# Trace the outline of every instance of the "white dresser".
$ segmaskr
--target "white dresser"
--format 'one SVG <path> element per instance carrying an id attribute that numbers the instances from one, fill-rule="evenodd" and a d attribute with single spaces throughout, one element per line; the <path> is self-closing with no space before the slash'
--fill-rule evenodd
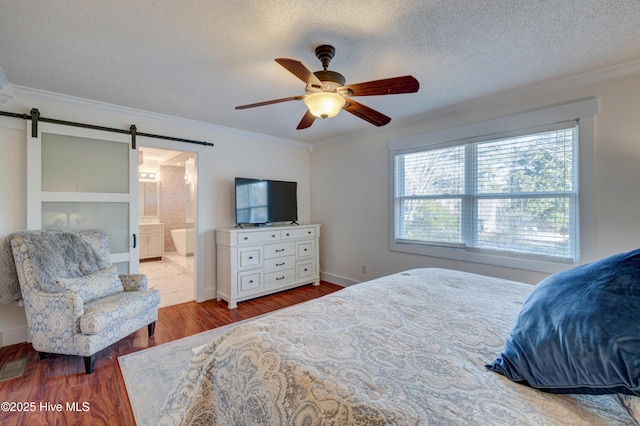
<path id="1" fill-rule="evenodd" d="M 216 230 L 217 258 L 217 299 L 227 301 L 230 309 L 236 308 L 238 302 L 311 283 L 318 286 L 320 282 L 319 269 L 319 244 L 320 224 L 312 225 L 289 225 L 247 228 L 226 228 Z"/>

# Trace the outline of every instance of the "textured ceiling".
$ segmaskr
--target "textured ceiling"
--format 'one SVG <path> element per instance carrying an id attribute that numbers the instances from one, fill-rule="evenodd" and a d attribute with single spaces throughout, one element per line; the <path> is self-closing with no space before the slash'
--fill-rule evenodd
<path id="1" fill-rule="evenodd" d="M 356 98 L 360 102 L 394 118 L 390 125 L 419 118 L 430 111 L 515 88 L 541 83 L 640 58 L 640 0 L 383 0 L 315 1 L 212 0 L 0 0 L 0 66 L 12 86 L 23 86 L 305 142 L 318 142 L 373 126 L 344 111 L 333 119 L 317 120 L 309 130 L 294 130 L 306 110 L 301 100 L 239 111 L 233 106 L 304 94 L 304 84 L 274 61 L 278 57 L 298 59 L 312 71 L 322 69 L 313 51 L 318 44 L 332 44 L 337 50 L 329 68 L 345 75 L 348 84 L 408 74 L 415 76 L 421 84 L 419 93 Z"/>

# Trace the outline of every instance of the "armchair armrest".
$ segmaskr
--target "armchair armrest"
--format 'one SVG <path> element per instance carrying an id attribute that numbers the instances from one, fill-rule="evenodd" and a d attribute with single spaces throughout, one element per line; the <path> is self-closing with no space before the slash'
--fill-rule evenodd
<path id="1" fill-rule="evenodd" d="M 77 318 L 84 314 L 84 303 L 79 295 L 72 292 L 51 293 L 40 290 L 36 288 L 32 288 L 29 293 L 28 297 L 29 303 L 24 305 L 32 307 L 30 308 L 33 312 L 52 311 L 59 311 L 74 318 Z"/>
<path id="2" fill-rule="evenodd" d="M 146 291 L 148 288 L 148 280 L 146 275 L 142 274 L 119 274 L 120 279 L 123 285 L 125 291 Z"/>
<path id="3" fill-rule="evenodd" d="M 68 342 L 72 342 L 74 334 L 79 333 L 79 323 L 78 318 L 84 314 L 84 304 L 79 295 L 72 293 L 49 293 L 33 288 L 27 294 L 28 301 L 25 305 L 25 310 L 27 315 L 29 332 L 31 336 L 34 349 L 44 352 L 66 353 Z"/>

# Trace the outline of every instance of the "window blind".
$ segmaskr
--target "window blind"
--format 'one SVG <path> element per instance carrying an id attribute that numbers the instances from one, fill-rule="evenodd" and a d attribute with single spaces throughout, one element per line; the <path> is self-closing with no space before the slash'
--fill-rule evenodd
<path id="1" fill-rule="evenodd" d="M 463 248 L 470 251 L 484 251 L 564 262 L 571 261 L 576 256 L 577 202 L 577 121 L 571 121 L 538 129 L 459 141 L 451 145 L 396 153 L 394 160 L 394 236 L 397 243 Z"/>

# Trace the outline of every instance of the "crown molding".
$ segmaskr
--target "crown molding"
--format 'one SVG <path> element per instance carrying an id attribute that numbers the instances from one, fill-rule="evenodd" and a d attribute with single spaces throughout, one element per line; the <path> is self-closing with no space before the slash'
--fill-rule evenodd
<path id="1" fill-rule="evenodd" d="M 252 138 L 274 143 L 281 143 L 290 144 L 307 147 L 309 145 L 303 142 L 242 130 L 194 120 L 117 105 L 53 92 L 16 85 L 12 86 L 14 90 L 15 96 L 27 99 L 65 104 L 66 105 L 99 110 L 107 112 L 130 115 L 129 116 L 162 121 L 184 126 L 195 127 L 203 130 L 231 136 Z"/>
<path id="2" fill-rule="evenodd" d="M 8 80 L 1 67 L 0 68 L 0 104 L 7 103 L 13 99 L 14 95 L 13 87 L 9 84 Z"/>
<path id="3" fill-rule="evenodd" d="M 507 103 L 566 90 L 579 87 L 633 75 L 640 74 L 640 59 L 634 60 L 595 70 L 546 82 L 529 85 L 486 96 L 473 99 L 468 101 L 434 110 L 422 115 L 404 120 L 402 124 L 407 125 L 451 115 L 461 115 L 481 106 L 485 108 L 498 106 Z"/>

